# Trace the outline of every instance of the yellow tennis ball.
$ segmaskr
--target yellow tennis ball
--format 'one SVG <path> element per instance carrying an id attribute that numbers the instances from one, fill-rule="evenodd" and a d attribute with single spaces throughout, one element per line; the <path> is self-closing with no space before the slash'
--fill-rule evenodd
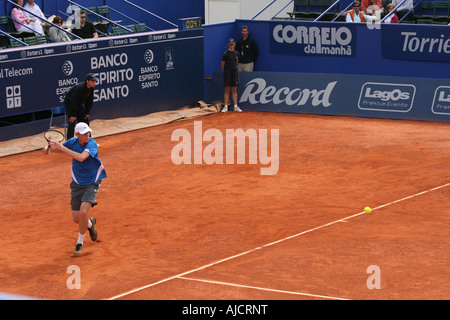
<path id="1" fill-rule="evenodd" d="M 372 209 L 369 207 L 365 207 L 364 210 L 365 213 L 371 213 Z"/>

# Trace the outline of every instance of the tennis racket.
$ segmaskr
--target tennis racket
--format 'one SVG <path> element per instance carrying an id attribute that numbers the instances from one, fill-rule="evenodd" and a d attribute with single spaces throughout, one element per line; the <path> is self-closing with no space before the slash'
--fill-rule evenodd
<path id="1" fill-rule="evenodd" d="M 60 142 L 64 141 L 65 137 L 63 133 L 57 130 L 52 129 L 48 129 L 44 134 L 44 136 L 48 143 L 48 152 L 50 152 L 50 143 L 52 142 L 56 142 L 60 143 Z"/>

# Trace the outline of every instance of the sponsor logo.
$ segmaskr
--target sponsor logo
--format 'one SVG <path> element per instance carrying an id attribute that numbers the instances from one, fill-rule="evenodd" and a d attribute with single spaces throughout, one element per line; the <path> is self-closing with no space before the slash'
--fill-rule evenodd
<path id="1" fill-rule="evenodd" d="M 73 64 L 71 61 L 65 61 L 63 64 L 62 69 L 63 73 L 67 76 L 70 76 L 73 72 L 74 69 Z"/>
<path id="2" fill-rule="evenodd" d="M 446 38 L 444 34 L 442 34 L 438 37 L 425 37 L 423 36 L 419 37 L 416 32 L 402 32 L 401 34 L 403 37 L 403 46 L 402 48 L 403 52 L 409 52 L 413 53 L 417 52 L 424 53 L 441 53 L 450 54 L 450 35 Z"/>
<path id="3" fill-rule="evenodd" d="M 299 25 L 300 26 L 277 24 L 272 31 L 272 46 L 274 49 L 278 45 L 291 45 L 295 46 L 295 50 L 290 50 L 286 52 L 302 55 L 325 55 L 348 56 L 353 56 L 355 52 L 353 49 L 353 35 L 351 29 L 347 27 L 323 27 Z"/>
<path id="4" fill-rule="evenodd" d="M 450 115 L 450 87 L 448 86 L 441 86 L 436 89 L 433 101 L 432 108 L 432 113 L 437 114 Z"/>
<path id="5" fill-rule="evenodd" d="M 406 84 L 399 84 L 379 83 L 367 82 L 362 87 L 358 104 L 359 109 L 364 110 L 369 110 L 393 112 L 408 112 L 412 109 L 416 89 L 414 85 Z"/>
<path id="6" fill-rule="evenodd" d="M 7 86 L 6 89 L 6 101 L 7 107 L 8 109 L 22 107 L 21 92 L 21 87 L 20 85 L 17 85 L 13 86 Z"/>
<path id="7" fill-rule="evenodd" d="M 154 54 L 152 50 L 150 49 L 146 50 L 146 51 L 144 55 L 144 59 L 146 62 L 146 63 L 150 64 L 152 63 L 154 58 Z"/>
<path id="8" fill-rule="evenodd" d="M 173 52 L 173 48 L 166 48 L 165 50 L 166 66 L 166 70 L 173 70 L 174 68 L 174 61 Z"/>
<path id="9" fill-rule="evenodd" d="M 239 102 L 242 103 L 248 102 L 251 104 L 271 104 L 278 105 L 283 104 L 289 106 L 303 106 L 307 105 L 327 107 L 331 107 L 330 96 L 337 82 L 329 82 L 325 89 L 317 90 L 319 89 L 295 88 L 284 87 L 278 88 L 274 86 L 268 86 L 265 80 L 261 78 L 255 78 L 247 83 L 242 94 Z"/>

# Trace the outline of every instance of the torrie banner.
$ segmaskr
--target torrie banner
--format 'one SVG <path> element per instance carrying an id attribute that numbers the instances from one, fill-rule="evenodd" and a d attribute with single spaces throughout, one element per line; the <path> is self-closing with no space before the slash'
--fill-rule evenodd
<path id="1" fill-rule="evenodd" d="M 448 26 L 441 28 L 434 26 L 422 26 L 419 28 L 405 24 L 398 28 L 394 25 L 383 25 L 382 32 L 382 56 L 384 59 L 405 60 L 427 61 L 450 62 L 450 34 Z M 443 68 L 449 69 L 449 64 L 443 64 Z"/>
<path id="2" fill-rule="evenodd" d="M 374 76 L 331 74 L 313 74 L 262 72 L 239 72 L 238 102 L 242 110 L 277 112 L 366 117 L 450 122 L 450 80 L 444 79 L 432 79 Z M 215 101 L 223 99 L 224 90 L 223 83 L 223 74 L 215 71 L 208 90 L 207 101 Z"/>

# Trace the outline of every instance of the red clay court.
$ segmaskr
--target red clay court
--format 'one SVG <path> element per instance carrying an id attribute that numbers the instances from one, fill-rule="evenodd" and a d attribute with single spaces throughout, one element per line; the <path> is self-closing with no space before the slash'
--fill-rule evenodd
<path id="1" fill-rule="evenodd" d="M 69 191 L 71 159 L 63 154 L 44 155 L 36 151 L 0 158 L 1 201 L 0 214 L 0 291 L 46 299 L 270 300 L 364 299 L 449 299 L 450 257 L 450 213 L 448 206 L 450 179 L 448 168 L 450 157 L 449 125 L 445 123 L 308 115 L 249 112 L 217 114 L 105 137 L 96 138 L 108 178 L 104 180 L 97 199 L 99 205 L 91 210 L 97 221 L 99 239 L 97 244 L 85 239 L 83 256 L 72 256 L 78 228 L 71 220 Z M 279 129 L 279 169 L 276 175 L 264 176 L 260 174 L 261 164 L 173 164 L 171 157 L 172 148 L 178 143 L 170 140 L 175 129 L 185 128 L 193 135 L 194 121 L 202 121 L 203 131 L 216 128 L 225 134 L 226 129 Z M 81 289 L 68 289 L 69 266 L 79 266 L 81 273 Z M 368 289 L 371 266 L 379 267 L 379 288 Z M 362 213 L 366 205 L 373 209 L 371 214 Z"/>

